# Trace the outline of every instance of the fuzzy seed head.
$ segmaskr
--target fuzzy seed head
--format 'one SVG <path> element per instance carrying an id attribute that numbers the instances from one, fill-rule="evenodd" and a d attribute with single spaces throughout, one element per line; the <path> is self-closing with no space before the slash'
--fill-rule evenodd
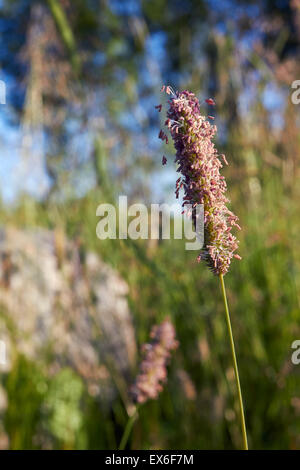
<path id="1" fill-rule="evenodd" d="M 176 338 L 175 328 L 168 317 L 159 325 L 157 325 L 152 328 L 150 336 L 151 340 L 150 342 L 142 346 L 142 352 L 144 356 L 140 366 L 140 369 L 135 382 L 131 390 L 132 399 L 137 403 L 144 403 L 150 399 L 156 399 L 163 388 L 163 384 L 167 381 L 167 365 L 171 355 L 171 351 L 175 350 L 178 346 L 178 342 Z"/>
<path id="2" fill-rule="evenodd" d="M 200 105 L 196 96 L 188 91 L 173 93 L 168 102 L 169 106 L 165 123 L 172 137 L 176 151 L 175 161 L 178 165 L 178 171 L 181 175 L 176 184 L 175 194 L 178 199 L 180 188 L 184 191 L 183 205 L 190 204 L 194 207 L 198 204 L 204 204 L 204 245 L 197 259 L 205 261 L 215 275 L 227 273 L 233 257 L 240 259 L 240 255 L 234 254 L 238 247 L 238 240 L 231 232 L 233 227 L 240 229 L 237 216 L 227 208 L 229 201 L 225 194 L 227 190 L 225 178 L 219 173 L 224 164 L 228 164 L 225 155 L 220 155 L 212 142 L 218 128 L 209 122 L 200 110 Z M 168 138 L 162 130 L 159 137 L 168 144 Z M 208 105 L 216 105 L 212 98 L 205 100 Z M 170 91 L 170 87 L 163 87 L 163 91 Z"/>

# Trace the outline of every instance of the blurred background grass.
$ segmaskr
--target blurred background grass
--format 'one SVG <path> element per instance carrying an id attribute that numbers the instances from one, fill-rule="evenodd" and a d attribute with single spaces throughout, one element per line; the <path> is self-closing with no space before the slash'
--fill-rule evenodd
<path id="1" fill-rule="evenodd" d="M 218 129 L 217 145 L 226 155 L 230 165 L 224 169 L 233 210 L 239 216 L 242 230 L 239 234 L 241 262 L 234 261 L 226 280 L 239 362 L 249 436 L 250 447 L 260 449 L 300 449 L 299 366 L 291 364 L 292 342 L 299 337 L 300 228 L 299 207 L 299 106 L 291 103 L 291 83 L 299 77 L 300 25 L 300 5 L 299 1 L 227 1 L 183 0 L 77 1 L 59 0 L 46 2 L 15 0 L 1 2 L 0 20 L 2 35 L 0 54 L 1 76 L 7 87 L 6 106 L 2 105 L 0 175 L 2 194 L 0 214 L 2 227 L 14 227 L 23 231 L 42 227 L 80 242 L 81 254 L 94 251 L 120 274 L 129 286 L 128 299 L 138 346 L 147 340 L 151 326 L 169 315 L 175 324 L 180 345 L 171 362 L 168 383 L 158 400 L 143 407 L 129 443 L 132 449 L 231 449 L 240 445 L 233 373 L 221 296 L 217 281 L 180 240 L 111 240 L 99 241 L 96 236 L 96 207 L 102 202 L 116 202 L 119 195 L 127 194 L 130 202 L 175 202 L 173 191 L 176 175 L 172 161 L 173 147 L 162 148 L 157 138 L 160 126 L 154 106 L 160 103 L 159 87 L 167 82 L 177 89 L 190 89 L 202 100 L 212 96 L 217 104 L 214 112 Z M 78 372 L 68 365 L 50 374 L 46 366 L 16 350 L 10 370 L 0 372 L 5 404 L 1 408 L 1 444 L 3 448 L 116 449 L 127 420 L 126 407 L 122 398 L 134 376 L 134 371 L 108 404 L 92 393 Z M 7 325 L 9 316 L 2 305 L 0 315 Z M 160 168 L 162 153 L 168 157 L 168 166 Z M 24 308 L 19 317 L 31 315 Z"/>

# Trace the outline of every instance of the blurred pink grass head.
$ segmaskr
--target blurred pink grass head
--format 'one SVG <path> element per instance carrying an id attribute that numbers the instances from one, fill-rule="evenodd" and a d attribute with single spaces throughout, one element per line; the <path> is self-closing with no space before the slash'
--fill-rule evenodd
<path id="1" fill-rule="evenodd" d="M 228 209 L 227 205 L 230 201 L 225 195 L 227 188 L 225 178 L 219 173 L 224 164 L 228 165 L 225 155 L 219 155 L 213 141 L 218 127 L 211 124 L 201 112 L 199 101 L 195 95 L 188 91 L 176 92 L 169 86 L 163 86 L 161 91 L 165 91 L 170 96 L 169 107 L 165 124 L 169 130 L 176 150 L 175 162 L 179 164 L 177 170 L 181 175 L 176 182 L 175 194 L 178 199 L 180 189 L 184 190 L 183 205 L 190 204 L 194 207 L 199 204 L 204 204 L 204 245 L 197 259 L 205 261 L 215 275 L 226 274 L 228 270 L 233 257 L 241 259 L 239 255 L 234 253 L 238 247 L 238 239 L 230 232 L 234 226 L 240 229 L 237 216 Z M 158 137 L 168 144 L 168 136 L 161 130 Z M 208 105 L 214 106 L 216 102 L 212 98 L 205 100 Z M 161 112 L 161 104 L 157 108 Z M 213 115 L 207 117 L 213 120 Z M 167 163 L 164 159 L 163 164 Z"/>
<path id="2" fill-rule="evenodd" d="M 155 325 L 152 329 L 150 335 L 151 341 L 142 346 L 142 352 L 144 357 L 140 365 L 140 369 L 136 379 L 135 383 L 131 389 L 131 394 L 135 402 L 140 404 L 144 403 L 150 399 L 156 399 L 163 388 L 163 384 L 167 381 L 167 366 L 171 355 L 171 351 L 175 350 L 178 346 L 175 329 L 169 318 L 167 318 L 159 325 Z"/>

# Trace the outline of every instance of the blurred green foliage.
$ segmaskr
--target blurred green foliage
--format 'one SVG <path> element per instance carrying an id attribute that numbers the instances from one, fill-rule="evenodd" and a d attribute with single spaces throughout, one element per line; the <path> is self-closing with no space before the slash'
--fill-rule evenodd
<path id="1" fill-rule="evenodd" d="M 185 251 L 182 241 L 163 241 L 154 249 L 150 250 L 146 243 L 114 240 L 100 241 L 95 238 L 95 204 L 102 199 L 96 191 L 72 205 L 63 207 L 65 228 L 71 238 L 79 227 L 85 250 L 93 249 L 120 271 L 130 286 L 129 302 L 133 313 L 139 345 L 147 340 L 151 326 L 169 314 L 175 323 L 180 346 L 171 363 L 168 384 L 158 400 L 147 404 L 141 409 L 140 418 L 135 427 L 131 442 L 132 448 L 234 448 L 241 444 L 236 414 L 239 410 L 234 400 L 235 392 L 224 314 L 218 282 L 203 265 L 195 263 L 195 253 Z M 299 432 L 297 401 L 299 382 L 299 369 L 291 363 L 291 344 L 299 335 L 299 233 L 294 226 L 300 222 L 291 203 L 287 206 L 278 177 L 272 171 L 257 201 L 235 202 L 234 206 L 239 213 L 243 229 L 240 235 L 242 262 L 235 261 L 226 280 L 239 361 L 251 448 L 297 448 Z M 110 410 L 101 411 L 101 405 L 83 392 L 83 385 L 73 371 L 65 370 L 51 379 L 41 376 L 34 365 L 20 359 L 6 379 L 9 404 L 5 417 L 5 425 L 13 448 L 32 448 L 38 424 L 45 420 L 55 448 L 115 448 L 128 418 L 118 397 Z M 50 228 L 52 213 L 35 204 L 36 218 Z M 16 222 L 16 216 L 10 214 L 7 218 Z M 100 431 L 105 420 L 105 433 Z M 46 415 L 42 413 L 43 406 L 48 410 Z M 22 415 L 18 414 L 21 402 Z"/>

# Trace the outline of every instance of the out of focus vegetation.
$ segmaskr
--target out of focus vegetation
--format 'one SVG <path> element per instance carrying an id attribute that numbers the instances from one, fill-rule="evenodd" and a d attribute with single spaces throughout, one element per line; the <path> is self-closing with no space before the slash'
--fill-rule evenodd
<path id="1" fill-rule="evenodd" d="M 300 367 L 291 363 L 291 343 L 300 337 L 300 225 L 299 211 L 300 105 L 291 104 L 291 83 L 300 77 L 300 1 L 129 0 L 125 2 L 114 0 L 51 0 L 47 2 L 20 0 L 1 1 L 2 46 L 0 50 L 1 76 L 8 84 L 7 105 L 1 108 L 1 147 L 7 147 L 16 160 L 14 186 L 5 187 L 9 169 L 7 163 L 0 157 L 3 191 L 1 207 L 1 225 L 23 228 L 43 227 L 62 231 L 71 239 L 80 238 L 82 252 L 95 251 L 121 274 L 129 286 L 129 298 L 138 345 L 147 340 L 151 326 L 168 314 L 174 322 L 180 345 L 171 363 L 168 384 L 158 400 L 144 405 L 128 446 L 135 449 L 237 448 L 240 442 L 234 384 L 224 315 L 218 283 L 203 265 L 195 263 L 196 253 L 185 250 L 182 241 L 98 240 L 96 236 L 96 207 L 102 202 L 117 201 L 118 195 L 127 194 L 130 201 L 155 202 L 172 201 L 176 176 L 172 162 L 173 148 L 162 148 L 156 137 L 160 127 L 154 106 L 160 103 L 159 91 L 162 84 L 170 84 L 176 89 L 190 89 L 201 98 L 213 97 L 217 104 L 214 111 L 219 131 L 217 144 L 225 153 L 230 165 L 224 170 L 234 211 L 240 218 L 242 230 L 239 236 L 242 261 L 234 261 L 226 280 L 236 342 L 246 411 L 250 448 L 269 449 L 300 449 Z M 7 402 L 1 414 L 0 426 L 2 441 L 12 449 L 47 448 L 116 449 L 127 420 L 127 413 L 121 396 L 116 396 L 107 408 L 91 394 L 78 374 L 69 367 L 50 375 L 33 361 L 18 354 L 10 371 L 0 375 Z M 168 157 L 168 166 L 160 168 L 162 152 Z M 17 140 L 6 138 L 12 128 L 16 132 Z"/>

